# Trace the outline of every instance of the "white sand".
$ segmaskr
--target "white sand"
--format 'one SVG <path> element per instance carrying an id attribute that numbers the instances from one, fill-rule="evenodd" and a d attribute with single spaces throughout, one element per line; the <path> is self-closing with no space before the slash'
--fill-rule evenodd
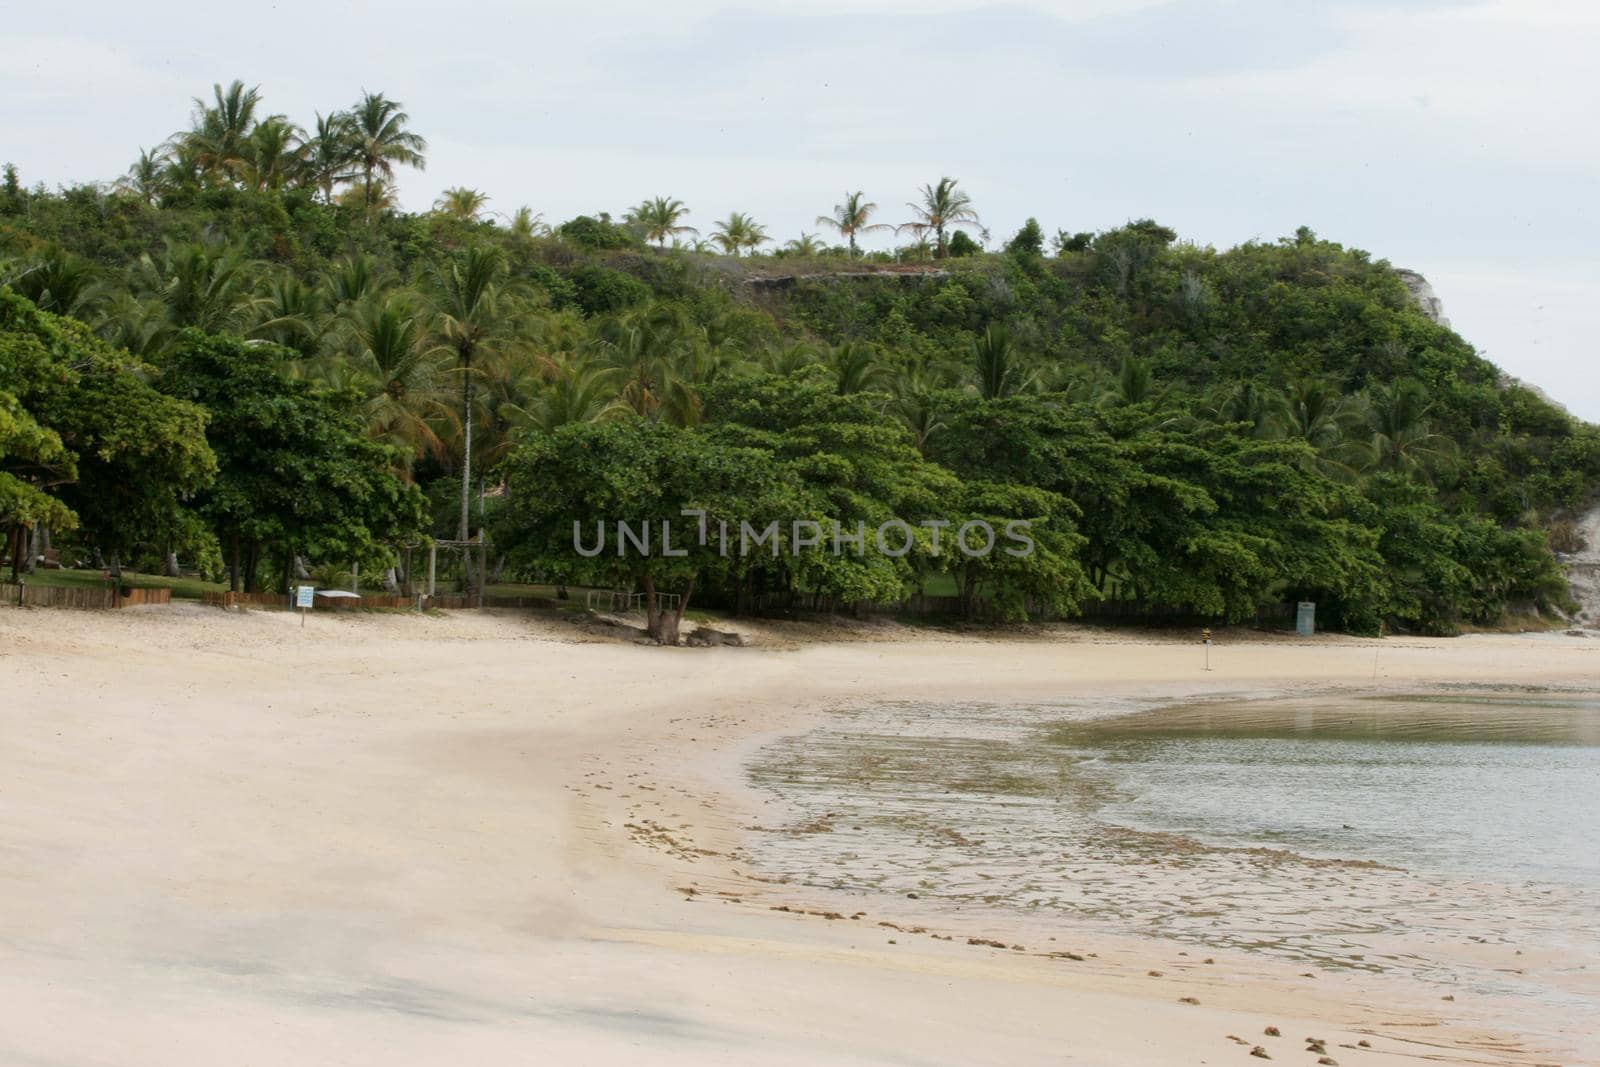
<path id="1" fill-rule="evenodd" d="M 1535 1063 L 1597 1055 L 1586 1034 L 1555 1050 L 1476 1023 L 1471 1003 L 1440 1003 L 1370 978 L 1310 977 L 1241 954 L 1205 967 L 1163 942 L 1113 936 L 1048 945 L 1044 930 L 988 930 L 982 917 L 912 935 L 877 925 L 925 922 L 916 901 L 803 893 L 746 878 L 736 856 L 758 801 L 742 783 L 738 760 L 763 738 L 803 728 L 828 703 L 873 698 L 1018 699 L 1194 695 L 1373 683 L 1374 642 L 1338 638 L 1223 642 L 1204 674 L 1196 645 L 1075 633 L 1007 640 L 921 635 L 802 644 L 800 627 L 756 631 L 765 648 L 668 650 L 584 638 L 575 628 L 509 615 L 312 617 L 303 631 L 294 616 L 177 606 L 97 614 L 0 609 L 0 1065 L 672 1063 L 676 1064 L 1134 1064 L 1251 1063 L 1249 1044 L 1262 1043 L 1276 1060 L 1315 1063 L 1301 1037 L 1322 1036 L 1339 1064 L 1395 1063 L 1395 1053 L 1449 1063 Z M 1387 640 L 1378 658 L 1378 687 L 1469 681 L 1592 686 L 1600 675 L 1600 639 L 1475 637 L 1453 641 Z M 966 944 L 967 936 L 1030 939 L 1025 953 Z M 1079 964 L 1043 955 L 1057 946 L 1097 954 Z M 836 919 L 774 911 L 778 907 L 866 915 Z"/>

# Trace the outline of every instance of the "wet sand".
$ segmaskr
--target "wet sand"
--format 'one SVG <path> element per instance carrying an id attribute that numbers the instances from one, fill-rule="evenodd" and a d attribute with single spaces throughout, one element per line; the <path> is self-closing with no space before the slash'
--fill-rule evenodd
<path id="1" fill-rule="evenodd" d="M 747 628 L 755 648 L 661 650 L 599 639 L 566 625 L 498 615 L 313 617 L 302 632 L 292 616 L 177 607 L 106 614 L 0 610 L 0 1063 L 59 1064 L 584 1062 L 589 1063 L 1253 1063 L 1252 1047 L 1290 1062 L 1393 1063 L 1396 1055 L 1448 1063 L 1596 1062 L 1593 1034 L 1524 1033 L 1463 997 L 1446 1002 L 1422 980 L 1315 968 L 1241 948 L 1207 948 L 974 904 L 955 908 L 881 887 L 817 886 L 767 880 L 751 841 L 796 816 L 745 774 L 764 747 L 819 727 L 835 709 L 887 702 L 1096 700 L 1107 706 L 1332 687 L 1359 691 L 1463 682 L 1589 685 L 1600 673 L 1600 640 L 1503 637 L 1384 642 L 1374 683 L 1374 643 L 1350 639 L 1223 641 L 1205 674 L 1193 645 L 1071 631 L 1001 639 L 876 630 L 829 635 L 794 627 Z M 1206 892 L 1151 864 L 1155 894 Z M 1549 966 L 1595 966 L 1569 956 Z"/>

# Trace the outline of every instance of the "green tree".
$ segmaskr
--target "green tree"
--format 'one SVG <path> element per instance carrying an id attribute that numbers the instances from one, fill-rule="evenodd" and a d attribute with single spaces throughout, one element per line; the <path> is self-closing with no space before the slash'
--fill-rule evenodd
<path id="1" fill-rule="evenodd" d="M 215 480 L 193 502 L 226 551 L 232 588 L 259 589 L 261 564 L 272 564 L 285 580 L 297 555 L 338 562 L 355 561 L 374 569 L 392 563 L 394 542 L 419 536 L 424 526 L 422 493 L 394 475 L 401 462 L 393 450 L 371 439 L 353 397 L 327 393 L 286 376 L 291 353 L 284 349 L 186 331 L 170 356 L 160 382 L 162 392 L 198 403 L 211 413 L 205 434 L 219 464 Z"/>
<path id="2" fill-rule="evenodd" d="M 645 200 L 628 213 L 626 221 L 641 228 L 646 240 L 655 242 L 659 248 L 664 248 L 667 240 L 686 234 L 698 234 L 698 230 L 681 222 L 690 212 L 681 200 L 659 196 Z"/>
<path id="3" fill-rule="evenodd" d="M 879 205 L 865 199 L 865 195 L 862 191 L 847 192 L 843 201 L 835 206 L 831 215 L 819 215 L 816 220 L 818 224 L 831 228 L 846 239 L 851 257 L 859 256 L 857 236 L 892 229 L 886 224 L 870 222 Z"/>
<path id="4" fill-rule="evenodd" d="M 752 252 L 760 245 L 770 241 L 764 228 L 746 213 L 734 212 L 725 220 L 716 224 L 711 239 L 727 254 L 737 256 L 746 251 Z"/>
<path id="5" fill-rule="evenodd" d="M 920 202 L 908 203 L 914 218 L 899 228 L 917 235 L 934 234 L 934 258 L 944 259 L 948 252 L 947 229 L 963 224 L 982 225 L 968 193 L 957 188 L 958 180 L 943 176 L 937 183 L 922 186 Z"/>
<path id="6" fill-rule="evenodd" d="M 409 117 L 399 102 L 387 99 L 382 93 L 365 92 L 348 115 L 355 164 L 362 179 L 362 203 L 369 216 L 381 206 L 379 194 L 382 188 L 393 183 L 397 166 L 410 166 L 420 170 L 425 168 L 427 143 L 424 137 L 408 129 Z"/>
<path id="7" fill-rule="evenodd" d="M 464 222 L 479 222 L 490 196 L 481 191 L 464 187 L 453 187 L 445 189 L 434 202 L 433 209 L 436 213 Z"/>
<path id="8" fill-rule="evenodd" d="M 477 245 L 454 257 L 432 280 L 436 319 L 436 330 L 442 344 L 452 353 L 461 383 L 462 406 L 461 498 L 458 540 L 469 538 L 474 413 L 473 392 L 480 361 L 493 354 L 504 342 L 509 309 L 503 306 L 503 290 L 506 267 L 503 253 L 495 246 Z"/>

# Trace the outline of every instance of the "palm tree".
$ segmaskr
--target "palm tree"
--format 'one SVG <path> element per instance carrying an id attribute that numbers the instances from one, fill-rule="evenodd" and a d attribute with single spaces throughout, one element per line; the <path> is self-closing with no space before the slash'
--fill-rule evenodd
<path id="1" fill-rule="evenodd" d="M 1356 469 L 1370 464 L 1372 458 L 1369 443 L 1357 439 L 1357 433 L 1367 422 L 1365 413 L 1353 399 L 1344 396 L 1330 383 L 1315 378 L 1291 384 L 1284 399 L 1283 433 L 1287 439 L 1305 442 L 1316 454 L 1315 467 L 1326 476 L 1342 480 L 1352 480 Z"/>
<path id="2" fill-rule="evenodd" d="M 634 313 L 606 328 L 597 345 L 604 364 L 615 369 L 620 376 L 621 400 L 642 418 L 657 418 L 664 407 L 673 407 L 673 393 L 681 392 L 678 368 L 690 328 L 678 309 L 663 305 L 653 305 Z"/>
<path id="3" fill-rule="evenodd" d="M 770 241 L 765 229 L 746 213 L 734 212 L 724 221 L 716 224 L 711 238 L 725 253 L 736 256 L 747 250 L 753 251 L 759 245 Z"/>
<path id="4" fill-rule="evenodd" d="M 255 265 L 234 248 L 224 247 L 215 250 L 202 244 L 177 245 L 169 242 L 160 258 L 144 253 L 133 269 L 133 288 L 166 307 L 170 324 L 176 328 L 195 327 L 207 333 L 242 332 L 265 302 L 255 292 Z"/>
<path id="5" fill-rule="evenodd" d="M 887 386 L 890 377 L 889 370 L 879 362 L 877 350 L 872 344 L 863 342 L 846 342 L 836 347 L 829 353 L 826 362 L 838 382 L 838 393 L 843 395 L 880 390 Z"/>
<path id="6" fill-rule="evenodd" d="M 102 302 L 105 292 L 92 263 L 55 245 L 50 245 L 42 252 L 28 259 L 7 264 L 0 263 L 0 285 L 7 286 L 45 311 L 78 319 L 90 319 L 96 306 Z"/>
<path id="7" fill-rule="evenodd" d="M 446 270 L 437 273 L 434 279 L 437 332 L 444 346 L 453 353 L 462 381 L 462 418 L 463 440 L 461 479 L 462 490 L 458 540 L 469 539 L 473 413 L 474 361 L 492 352 L 503 322 L 500 307 L 503 278 L 506 267 L 503 253 L 496 246 L 476 245 L 450 261 Z"/>
<path id="8" fill-rule="evenodd" d="M 686 234 L 699 234 L 696 228 L 681 224 L 681 220 L 690 213 L 681 200 L 659 196 L 648 199 L 629 211 L 625 218 L 626 222 L 641 227 L 646 239 L 657 243 L 658 248 L 664 248 L 667 240 Z"/>
<path id="9" fill-rule="evenodd" d="M 865 201 L 863 191 L 846 192 L 844 202 L 835 205 L 831 216 L 818 216 L 816 220 L 818 224 L 832 228 L 847 240 L 851 257 L 858 256 L 857 235 L 892 229 L 889 225 L 871 223 L 870 218 L 877 209 L 876 203 Z"/>
<path id="10" fill-rule="evenodd" d="M 362 202 L 370 217 L 378 202 L 377 192 L 381 186 L 392 185 L 396 166 L 409 166 L 425 170 L 426 139 L 406 129 L 409 117 L 399 102 L 386 99 L 383 94 L 364 91 L 361 99 L 352 111 L 350 117 L 355 162 L 362 179 Z"/>
<path id="11" fill-rule="evenodd" d="M 533 212 L 528 206 L 521 206 L 514 212 L 509 221 L 509 230 L 515 236 L 521 238 L 529 238 L 549 233 L 549 228 L 543 221 L 542 214 Z"/>
<path id="12" fill-rule="evenodd" d="M 327 295 L 325 289 L 307 284 L 292 273 L 280 270 L 269 278 L 262 292 L 260 306 L 255 310 L 259 320 L 247 331 L 248 338 L 271 341 L 294 350 L 304 357 L 316 356 L 330 324 L 327 308 Z"/>
<path id="13" fill-rule="evenodd" d="M 568 359 L 548 362 L 545 383 L 526 404 L 513 411 L 514 418 L 523 425 L 547 432 L 570 423 L 609 421 L 629 414 L 632 409 L 618 398 L 618 372 L 615 368 L 594 366 Z"/>
<path id="14" fill-rule="evenodd" d="M 209 105 L 202 99 L 195 97 L 192 129 L 181 137 L 193 150 L 203 173 L 212 178 L 232 179 L 238 166 L 248 157 L 246 141 L 255 125 L 255 114 L 260 102 L 259 86 L 246 89 L 242 81 L 234 80 L 225 91 L 219 83 L 213 85 L 213 103 Z"/>
<path id="15" fill-rule="evenodd" d="M 433 211 L 466 222 L 479 222 L 484 207 L 490 198 L 485 192 L 465 187 L 452 187 L 444 190 L 434 203 Z"/>
<path id="16" fill-rule="evenodd" d="M 1453 443 L 1448 437 L 1433 430 L 1429 416 L 1433 406 L 1426 387 L 1416 379 L 1404 378 L 1388 384 L 1375 384 L 1369 388 L 1369 421 L 1372 431 L 1372 468 L 1411 476 L 1426 475 L 1430 469 L 1449 459 L 1454 453 Z"/>
<path id="17" fill-rule="evenodd" d="M 946 228 L 963 224 L 982 225 L 967 193 L 957 189 L 958 180 L 942 176 L 936 185 L 923 185 L 921 192 L 921 203 L 907 203 L 914 215 L 914 219 L 900 228 L 910 230 L 915 234 L 924 234 L 930 231 L 935 235 L 935 258 L 943 259 L 947 253 Z"/>
<path id="18" fill-rule="evenodd" d="M 244 156 L 237 168 L 242 182 L 248 187 L 260 191 L 280 189 L 302 171 L 306 152 L 304 131 L 281 115 L 273 115 L 259 122 L 252 130 L 245 143 Z"/>
<path id="19" fill-rule="evenodd" d="M 118 179 L 115 186 L 118 191 L 136 196 L 148 205 L 154 206 L 168 187 L 165 173 L 169 160 L 164 148 L 141 149 L 139 157 L 122 178 Z"/>
<path id="20" fill-rule="evenodd" d="M 350 311 L 344 359 L 358 374 L 360 385 L 366 395 L 368 424 L 374 437 L 402 448 L 409 457 L 427 451 L 439 456 L 444 448 L 432 422 L 446 410 L 441 398 L 439 349 L 429 342 L 427 316 L 411 295 L 395 292 L 387 296 L 363 301 Z M 409 480 L 410 461 L 404 471 Z"/>
<path id="21" fill-rule="evenodd" d="M 1027 370 L 1022 364 L 1019 352 L 1007 327 L 990 325 L 982 336 L 973 340 L 971 347 L 974 372 L 979 392 L 984 399 L 997 399 L 1018 394 L 1030 388 L 1036 379 L 1036 371 Z"/>
<path id="22" fill-rule="evenodd" d="M 792 255 L 809 258 L 818 256 L 824 251 L 824 247 L 815 235 L 802 232 L 799 237 L 788 242 L 784 247 L 784 251 Z"/>
<path id="23" fill-rule="evenodd" d="M 324 203 L 333 204 L 335 186 L 355 176 L 355 150 L 353 128 L 349 117 L 345 112 L 336 111 L 327 116 L 317 113 L 314 130 L 305 141 L 303 163 L 306 181 L 322 192 Z"/>
<path id="24" fill-rule="evenodd" d="M 384 281 L 379 265 L 372 255 L 365 253 L 358 253 L 342 258 L 324 278 L 323 285 L 333 306 L 337 309 L 353 304 L 380 288 Z"/>
<path id="25" fill-rule="evenodd" d="M 1241 380 L 1223 388 L 1213 407 L 1212 413 L 1219 422 L 1249 425 L 1252 438 L 1265 440 L 1279 437 L 1287 416 L 1284 397 L 1274 389 L 1262 386 L 1253 380 Z"/>

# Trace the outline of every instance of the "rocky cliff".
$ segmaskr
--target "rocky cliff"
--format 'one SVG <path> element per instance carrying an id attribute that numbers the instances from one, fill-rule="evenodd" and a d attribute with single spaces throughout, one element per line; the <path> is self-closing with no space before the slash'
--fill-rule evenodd
<path id="1" fill-rule="evenodd" d="M 1450 327 L 1449 319 L 1445 316 L 1442 302 L 1434 291 L 1426 278 L 1420 273 L 1402 268 L 1396 268 L 1396 272 L 1407 287 L 1413 299 L 1426 316 L 1440 326 Z"/>
<path id="2" fill-rule="evenodd" d="M 1600 629 L 1600 506 L 1585 514 L 1579 522 L 1579 533 L 1585 545 L 1577 552 L 1561 557 L 1566 567 L 1574 598 L 1580 604 L 1574 620 L 1579 624 L 1592 629 Z"/>

